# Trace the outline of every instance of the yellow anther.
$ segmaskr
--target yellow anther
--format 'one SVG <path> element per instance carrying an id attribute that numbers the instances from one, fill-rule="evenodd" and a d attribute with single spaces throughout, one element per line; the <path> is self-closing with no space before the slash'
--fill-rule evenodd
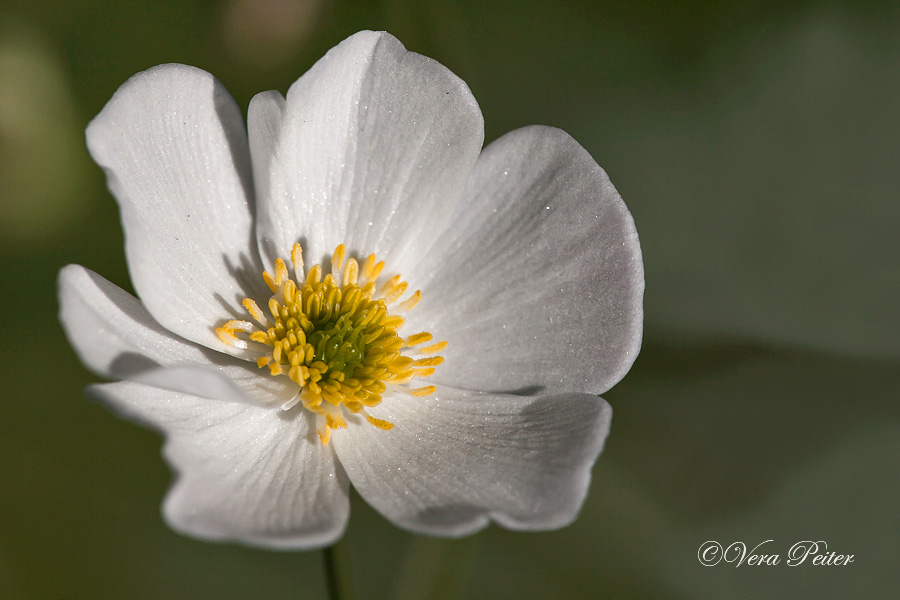
<path id="1" fill-rule="evenodd" d="M 254 326 L 250 323 L 246 321 L 236 320 L 230 320 L 222 326 L 222 329 L 235 330 L 239 330 L 249 332 L 253 330 Z"/>
<path id="2" fill-rule="evenodd" d="M 448 344 L 446 341 L 442 341 L 425 347 L 423 347 L 416 350 L 421 354 L 430 354 L 435 352 L 439 352 L 446 348 Z"/>
<path id="3" fill-rule="evenodd" d="M 269 301 L 268 306 L 270 313 L 273 317 L 277 324 L 280 319 L 281 305 L 275 297 L 271 297 Z"/>
<path id="4" fill-rule="evenodd" d="M 397 306 L 397 310 L 405 312 L 410 310 L 416 306 L 421 299 L 421 292 L 417 290 L 406 300 L 402 302 Z"/>
<path id="5" fill-rule="evenodd" d="M 389 327 L 395 329 L 401 327 L 405 322 L 405 318 L 398 315 L 391 315 L 383 320 L 382 323 L 385 327 Z"/>
<path id="6" fill-rule="evenodd" d="M 444 362 L 443 357 L 439 356 L 429 357 L 420 359 L 413 361 L 412 366 L 417 367 L 433 367 L 439 365 Z"/>
<path id="7" fill-rule="evenodd" d="M 344 400 L 343 405 L 346 409 L 355 414 L 364 409 L 364 405 L 360 401 L 356 399 L 351 397 Z"/>
<path id="8" fill-rule="evenodd" d="M 370 298 L 374 293 L 376 285 L 374 281 L 370 281 L 361 288 L 364 295 Z"/>
<path id="9" fill-rule="evenodd" d="M 335 280 L 341 280 L 341 271 L 343 264 L 345 252 L 345 248 L 344 244 L 339 244 L 336 248 L 333 254 L 331 265 L 332 269 L 331 273 Z"/>
<path id="10" fill-rule="evenodd" d="M 259 324 L 264 327 L 269 327 L 269 322 L 255 301 L 249 298 L 245 298 L 242 303 L 245 308 Z"/>
<path id="11" fill-rule="evenodd" d="M 262 274 L 263 279 L 271 291 L 275 294 L 278 290 L 278 286 L 272 276 L 265 270 Z"/>
<path id="12" fill-rule="evenodd" d="M 427 387 L 416 388 L 408 391 L 411 395 L 419 397 L 423 397 L 431 394 L 435 392 L 437 388 L 434 386 L 425 386 Z"/>
<path id="13" fill-rule="evenodd" d="M 301 394 L 301 400 L 306 408 L 312 410 L 320 406 L 322 402 L 321 396 L 317 396 L 310 394 L 305 395 Z"/>
<path id="14" fill-rule="evenodd" d="M 359 267 L 357 262 L 353 257 L 347 261 L 347 263 L 344 269 L 342 283 L 343 287 L 346 287 L 357 282 Z"/>
<path id="15" fill-rule="evenodd" d="M 384 296 L 390 292 L 400 283 L 401 279 L 401 275 L 398 274 L 388 280 L 384 283 L 379 291 L 378 296 Z"/>
<path id="16" fill-rule="evenodd" d="M 302 387 L 305 383 L 306 380 L 303 376 L 301 367 L 298 365 L 292 366 L 288 373 L 289 378 L 296 383 Z"/>
<path id="17" fill-rule="evenodd" d="M 383 393 L 386 389 L 386 384 L 379 380 L 375 380 L 365 388 L 367 391 L 373 394 L 379 394 Z"/>
<path id="18" fill-rule="evenodd" d="M 296 281 L 302 281 L 304 278 L 304 266 L 302 252 L 302 248 L 299 243 L 295 243 L 292 248 L 291 253 L 291 259 L 294 270 Z"/>
<path id="19" fill-rule="evenodd" d="M 246 349 L 247 345 L 246 343 L 234 336 L 232 331 L 220 328 L 216 330 L 218 338 L 224 343 L 237 348 Z"/>
<path id="20" fill-rule="evenodd" d="M 329 427 L 333 429 L 346 427 L 346 422 L 339 414 L 328 412 L 325 417 L 326 423 Z"/>
<path id="21" fill-rule="evenodd" d="M 391 430 L 394 426 L 393 424 L 387 421 L 380 419 L 375 418 L 368 414 L 366 414 L 365 417 L 368 422 L 378 428 L 387 431 Z"/>
<path id="22" fill-rule="evenodd" d="M 406 339 L 405 344 L 408 347 L 413 347 L 422 343 L 427 342 L 433 339 L 433 335 L 427 332 L 424 332 L 413 335 Z"/>
<path id="23" fill-rule="evenodd" d="M 395 385 L 401 385 L 405 384 L 409 382 L 416 377 L 416 373 L 412 370 L 409 370 L 390 379 L 390 382 Z"/>
<path id="24" fill-rule="evenodd" d="M 306 285 L 311 286 L 321 281 L 321 276 L 322 270 L 319 265 L 314 265 L 309 271 L 305 280 Z"/>
<path id="25" fill-rule="evenodd" d="M 435 372 L 435 368 L 431 367 L 426 368 L 419 368 L 416 372 L 416 377 L 426 377 L 431 375 Z"/>
<path id="26" fill-rule="evenodd" d="M 317 432 L 320 440 L 323 445 L 327 447 L 329 443 L 330 439 L 330 435 L 331 431 L 329 427 L 326 426 L 324 429 L 318 429 Z"/>
<path id="27" fill-rule="evenodd" d="M 378 277 L 382 271 L 385 265 L 384 261 L 378 261 L 374 266 L 370 277 L 371 281 L 375 281 Z"/>
<path id="28" fill-rule="evenodd" d="M 254 331 L 249 336 L 251 340 L 263 344 L 272 345 L 269 337 L 266 332 L 260 331 Z"/>
<path id="29" fill-rule="evenodd" d="M 281 286 L 282 295 L 284 298 L 286 306 L 294 303 L 298 290 L 296 285 L 293 280 L 288 280 Z"/>
<path id="30" fill-rule="evenodd" d="M 253 325 L 247 321 L 230 320 L 220 327 L 216 329 L 216 333 L 219 339 L 226 344 L 241 349 L 247 349 L 248 345 L 246 341 L 236 337 L 235 332 L 240 331 L 249 332 L 253 330 Z"/>
<path id="31" fill-rule="evenodd" d="M 408 369 L 414 365 L 414 360 L 406 356 L 396 355 L 390 355 L 384 360 L 388 361 L 386 365 L 389 370 L 395 373 L 399 373 Z M 422 366 L 428 366 L 427 364 Z"/>
<path id="32" fill-rule="evenodd" d="M 275 277 L 274 277 L 276 286 L 281 286 L 288 278 L 288 273 L 287 268 L 282 258 L 277 258 L 275 265 Z"/>
<path id="33" fill-rule="evenodd" d="M 368 407 L 372 407 L 376 406 L 380 404 L 382 400 L 381 396 L 377 394 L 368 394 L 370 395 L 359 396 L 360 401 L 364 406 Z"/>
<path id="34" fill-rule="evenodd" d="M 370 281 L 373 279 L 372 275 L 375 264 L 376 258 L 374 254 L 370 254 L 364 261 L 360 268 L 360 275 L 362 279 L 366 282 Z"/>
<path id="35" fill-rule="evenodd" d="M 408 286 L 407 282 L 400 282 L 391 288 L 384 296 L 385 302 L 389 305 L 396 301 L 406 290 Z"/>

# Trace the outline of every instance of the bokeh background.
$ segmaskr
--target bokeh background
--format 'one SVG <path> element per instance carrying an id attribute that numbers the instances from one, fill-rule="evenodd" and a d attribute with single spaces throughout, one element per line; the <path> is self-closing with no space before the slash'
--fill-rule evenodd
<path id="1" fill-rule="evenodd" d="M 642 241 L 647 277 L 645 342 L 630 375 L 606 395 L 616 411 L 607 449 L 596 465 L 590 495 L 576 524 L 559 532 L 522 535 L 492 527 L 477 536 L 451 542 L 415 537 L 396 529 L 355 497 L 349 539 L 363 598 L 887 598 L 900 594 L 900 492 L 900 9 L 896 2 L 687 0 L 680 2 L 613 1 L 427 0 L 132 0 L 4 0 L 0 5 L 0 292 L 4 341 L 0 346 L 0 599 L 324 598 L 320 553 L 278 553 L 186 540 L 165 528 L 158 511 L 171 475 L 159 456 L 160 436 L 119 419 L 81 394 L 93 377 L 80 366 L 56 322 L 55 274 L 65 263 L 80 262 L 130 290 L 116 205 L 83 147 L 83 128 L 129 75 L 161 62 L 184 62 L 204 68 L 220 78 L 244 109 L 256 91 L 286 88 L 329 48 L 359 29 L 387 29 L 414 50 L 439 59 L 468 82 L 484 111 L 488 140 L 532 122 L 558 126 L 572 133 L 606 169 L 633 212 Z M 706 540 L 755 544 L 772 539 L 767 549 L 783 554 L 778 567 L 702 567 L 696 549 Z M 857 557 L 846 567 L 785 566 L 787 548 L 799 540 L 825 540 L 830 549 Z"/>

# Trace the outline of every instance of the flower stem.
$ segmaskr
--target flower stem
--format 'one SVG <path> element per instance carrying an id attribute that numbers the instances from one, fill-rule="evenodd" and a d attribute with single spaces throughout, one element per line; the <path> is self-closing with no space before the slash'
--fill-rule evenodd
<path id="1" fill-rule="evenodd" d="M 323 561 L 328 592 L 329 600 L 357 600 L 356 588 L 353 575 L 349 541 L 348 536 L 346 535 L 333 545 L 323 549 Z"/>

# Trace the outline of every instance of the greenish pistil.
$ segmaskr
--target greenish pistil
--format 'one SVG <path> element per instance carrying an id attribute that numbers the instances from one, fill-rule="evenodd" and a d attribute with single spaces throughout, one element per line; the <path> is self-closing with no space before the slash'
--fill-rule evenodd
<path id="1" fill-rule="evenodd" d="M 336 322 L 320 324 L 314 323 L 314 332 L 308 337 L 308 341 L 315 349 L 314 360 L 322 361 L 332 370 L 339 371 L 349 377 L 353 376 L 366 355 L 366 345 L 363 338 L 365 327 L 354 324 L 353 320 L 350 315 L 345 314 L 338 318 Z"/>

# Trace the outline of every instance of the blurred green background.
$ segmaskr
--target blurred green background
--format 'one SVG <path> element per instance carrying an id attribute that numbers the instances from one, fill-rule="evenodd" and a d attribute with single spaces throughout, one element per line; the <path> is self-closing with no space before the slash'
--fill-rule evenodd
<path id="1" fill-rule="evenodd" d="M 645 341 L 641 355 L 628 377 L 606 395 L 615 411 L 611 438 L 596 467 L 589 497 L 577 524 L 556 533 L 522 534 L 494 528 L 458 542 L 437 541 L 400 532 L 355 497 L 349 535 L 363 598 L 886 598 L 899 594 L 900 510 L 900 243 L 900 9 L 895 2 L 807 1 L 559 2 L 389 0 L 378 3 L 332 0 L 2 1 L 0 13 L 0 287 L 5 336 L 0 364 L 0 599 L 324 598 L 320 553 L 277 553 L 196 542 L 168 531 L 158 514 L 170 478 L 157 435 L 116 418 L 81 393 L 93 378 L 79 364 L 56 322 L 55 274 L 64 263 L 80 262 L 129 289 L 117 208 L 83 146 L 83 128 L 129 75 L 161 62 L 185 62 L 213 72 L 245 109 L 254 92 L 286 88 L 329 48 L 359 29 L 387 29 L 412 49 L 440 60 L 468 82 L 484 111 L 488 141 L 516 127 L 538 122 L 569 130 L 607 171 L 634 214 L 642 242 L 647 276 Z M 783 554 L 799 540 L 825 540 L 829 548 L 856 557 L 847 567 L 701 567 L 696 550 L 706 540 L 755 544 L 771 539 L 767 549 Z"/>

